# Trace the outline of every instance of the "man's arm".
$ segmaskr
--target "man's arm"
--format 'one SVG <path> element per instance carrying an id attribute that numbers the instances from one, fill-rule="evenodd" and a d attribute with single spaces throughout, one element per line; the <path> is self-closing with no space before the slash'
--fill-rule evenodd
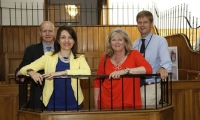
<path id="1" fill-rule="evenodd" d="M 24 66 L 30 64 L 33 60 L 32 61 L 32 56 L 30 48 L 32 46 L 30 46 L 26 48 L 22 61 L 19 66 L 15 71 L 15 79 L 18 80 L 19 80 L 17 76 L 18 76 L 19 72 L 20 69 Z M 24 81 L 22 80 L 21 80 L 22 82 Z"/>
<path id="2" fill-rule="evenodd" d="M 158 53 L 159 55 L 160 61 L 161 59 L 160 66 L 161 66 L 157 71 L 157 73 L 160 73 L 161 77 L 161 79 L 166 79 L 167 75 L 168 77 L 168 72 L 171 72 L 172 64 L 172 63 L 169 53 L 168 44 L 166 40 L 167 39 L 162 38 L 165 39 L 161 42 Z"/>

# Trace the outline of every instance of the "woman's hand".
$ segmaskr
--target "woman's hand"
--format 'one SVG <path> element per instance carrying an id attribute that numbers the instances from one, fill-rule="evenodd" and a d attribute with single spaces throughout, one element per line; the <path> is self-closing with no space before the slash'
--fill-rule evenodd
<path id="1" fill-rule="evenodd" d="M 58 76 L 67 75 L 67 72 L 65 71 L 58 71 L 60 72 L 55 72 L 43 74 L 42 76 L 47 79 L 51 79 L 55 76 Z"/>
<path id="2" fill-rule="evenodd" d="M 39 81 L 40 85 L 42 85 L 43 77 L 41 74 L 34 71 L 31 71 L 26 73 L 36 82 L 34 83 L 38 83 Z"/>
<path id="3" fill-rule="evenodd" d="M 109 76 L 109 79 L 112 79 L 110 78 L 115 79 L 119 79 L 121 75 L 123 75 L 127 73 L 123 70 L 120 70 L 112 72 Z"/>

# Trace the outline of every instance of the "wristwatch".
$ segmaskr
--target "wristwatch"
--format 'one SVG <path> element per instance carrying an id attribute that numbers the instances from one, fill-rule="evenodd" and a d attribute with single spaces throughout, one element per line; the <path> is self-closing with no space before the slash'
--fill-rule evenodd
<path id="1" fill-rule="evenodd" d="M 126 73 L 126 74 L 130 74 L 130 69 L 126 67 L 123 69 Z"/>

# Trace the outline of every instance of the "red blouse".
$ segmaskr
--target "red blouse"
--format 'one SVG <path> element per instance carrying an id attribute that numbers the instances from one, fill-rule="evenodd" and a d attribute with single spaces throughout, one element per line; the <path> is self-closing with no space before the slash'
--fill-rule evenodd
<path id="1" fill-rule="evenodd" d="M 103 109 L 107 109 L 116 108 L 122 109 L 122 105 L 125 108 L 132 108 L 137 107 L 135 108 L 141 107 L 141 103 L 140 86 L 140 79 L 139 77 L 129 78 L 127 77 L 122 79 L 122 78 L 116 80 L 109 80 L 107 77 L 102 84 L 99 82 L 101 82 L 97 77 L 94 81 L 94 88 L 100 88 L 100 90 L 98 98 L 98 107 Z M 147 75 L 152 73 L 152 68 L 150 65 L 140 53 L 136 50 L 132 50 L 129 54 L 124 62 L 122 63 L 121 68 L 122 69 L 126 68 L 125 67 L 129 68 L 133 68 L 142 66 L 145 67 Z M 115 70 L 114 67 L 114 66 L 109 57 L 107 59 L 105 69 L 105 73 L 104 72 L 104 63 L 105 55 L 104 55 L 101 60 L 98 67 L 97 74 L 110 74 L 111 73 Z M 101 100 L 101 104 L 100 102 Z"/>

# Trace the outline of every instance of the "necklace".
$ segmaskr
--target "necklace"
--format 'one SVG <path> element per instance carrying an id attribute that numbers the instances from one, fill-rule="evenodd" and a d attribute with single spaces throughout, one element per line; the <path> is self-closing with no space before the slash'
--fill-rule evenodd
<path id="1" fill-rule="evenodd" d="M 112 59 L 111 58 L 111 62 L 112 62 L 114 66 L 113 67 L 115 71 L 118 70 L 122 69 L 121 64 L 122 66 L 122 64 L 125 60 L 125 56 L 123 56 L 121 60 L 118 64 Z"/>
<path id="2" fill-rule="evenodd" d="M 65 63 L 69 63 L 70 62 L 70 58 L 61 56 L 60 52 L 58 56 L 61 61 Z"/>

